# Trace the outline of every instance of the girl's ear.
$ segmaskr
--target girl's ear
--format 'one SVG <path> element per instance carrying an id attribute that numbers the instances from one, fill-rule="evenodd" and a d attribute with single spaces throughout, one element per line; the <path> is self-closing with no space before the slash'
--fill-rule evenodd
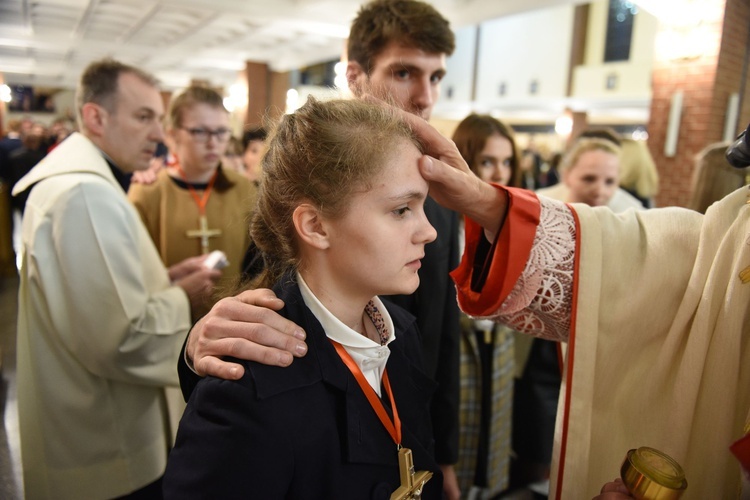
<path id="1" fill-rule="evenodd" d="M 307 204 L 301 204 L 293 211 L 293 222 L 299 238 L 305 243 L 315 248 L 322 249 L 327 249 L 330 245 L 329 236 L 323 223 L 322 218 L 317 209 L 311 205 Z"/>

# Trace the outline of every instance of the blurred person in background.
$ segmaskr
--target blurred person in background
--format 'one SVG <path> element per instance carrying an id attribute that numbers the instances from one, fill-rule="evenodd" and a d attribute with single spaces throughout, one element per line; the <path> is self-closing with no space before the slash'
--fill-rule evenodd
<path id="1" fill-rule="evenodd" d="M 620 187 L 639 200 L 645 208 L 654 208 L 654 196 L 658 193 L 659 183 L 659 177 L 656 165 L 645 141 L 635 140 L 631 138 L 621 137 L 620 142 L 621 153 L 620 158 Z"/>
<path id="2" fill-rule="evenodd" d="M 8 167 L 10 179 L 10 188 L 12 189 L 18 181 L 46 156 L 47 152 L 44 143 L 46 129 L 42 124 L 36 123 L 22 139 L 22 147 L 13 151 L 9 156 L 8 161 Z M 29 193 L 26 191 L 16 196 L 11 199 L 11 207 L 22 214 Z"/>
<path id="3" fill-rule="evenodd" d="M 267 136 L 267 132 L 265 128 L 261 127 L 255 127 L 247 130 L 243 133 L 242 140 L 242 159 L 244 164 L 245 176 L 256 185 L 258 185 L 261 173 L 261 160 L 266 148 L 265 143 Z"/>
<path id="4" fill-rule="evenodd" d="M 750 168 L 734 168 L 728 162 L 725 154 L 730 144 L 729 142 L 722 142 L 708 145 L 696 155 L 692 184 L 692 193 L 688 207 L 704 214 L 709 206 L 747 183 L 750 172 Z"/>
<path id="5" fill-rule="evenodd" d="M 514 351 L 514 332 L 506 326 L 489 321 L 474 319 L 461 314 L 461 354 L 459 420 L 459 459 L 455 468 L 463 499 L 492 498 L 508 488 L 511 453 L 511 424 L 513 417 Z M 514 186 L 520 186 L 519 152 L 512 129 L 504 123 L 488 115 L 471 114 L 459 123 L 453 135 L 453 141 L 474 174 L 485 181 Z M 460 243 L 463 247 L 463 222 Z"/>
<path id="6" fill-rule="evenodd" d="M 44 144 L 46 152 L 50 152 L 73 132 L 77 129 L 74 121 L 69 118 L 64 117 L 60 117 L 55 119 L 47 130 L 45 136 Z"/>
<path id="7" fill-rule="evenodd" d="M 607 206 L 612 202 L 619 186 L 619 164 L 620 148 L 613 143 L 607 140 L 596 138 L 579 138 L 564 156 L 560 164 L 561 182 L 551 187 L 537 190 L 538 194 L 569 203 L 584 203 L 591 206 Z M 632 206 L 641 206 L 637 200 L 633 200 Z"/>
<path id="8" fill-rule="evenodd" d="M 245 175 L 245 167 L 243 159 L 243 148 L 241 140 L 233 136 L 230 136 L 226 149 L 222 157 L 222 165 L 227 168 L 229 168 L 242 175 Z"/>

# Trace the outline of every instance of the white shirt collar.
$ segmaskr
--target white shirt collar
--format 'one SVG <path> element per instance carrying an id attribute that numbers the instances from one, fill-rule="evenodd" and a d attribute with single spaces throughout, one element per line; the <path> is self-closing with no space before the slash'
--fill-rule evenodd
<path id="1" fill-rule="evenodd" d="M 394 326 L 391 318 L 383 303 L 377 296 L 373 297 L 372 301 L 381 315 L 389 335 L 385 345 L 381 345 L 350 328 L 333 315 L 316 297 L 305 282 L 301 275 L 297 272 L 297 279 L 303 301 L 323 327 L 327 337 L 341 344 L 357 364 L 371 386 L 380 397 L 381 380 L 390 352 L 388 345 L 396 338 Z"/>

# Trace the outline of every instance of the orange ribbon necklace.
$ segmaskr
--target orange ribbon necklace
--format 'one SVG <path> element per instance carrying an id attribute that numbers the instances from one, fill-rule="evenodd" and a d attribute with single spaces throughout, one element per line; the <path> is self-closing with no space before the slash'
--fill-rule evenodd
<path id="1" fill-rule="evenodd" d="M 181 180 L 185 183 L 197 206 L 199 211 L 199 229 L 187 231 L 186 235 L 190 238 L 199 238 L 201 246 L 201 254 L 208 254 L 210 251 L 210 238 L 221 236 L 221 229 L 209 229 L 206 213 L 206 207 L 214 184 L 218 174 L 218 167 L 214 172 L 202 196 L 199 196 L 196 189 L 189 181 L 176 156 L 175 159 L 171 164 L 178 172 L 182 178 Z"/>
<path id="2" fill-rule="evenodd" d="M 398 413 L 386 369 L 383 374 L 383 384 L 385 391 L 389 398 L 393 414 L 393 420 L 391 420 L 380 399 L 365 377 L 360 368 L 343 346 L 339 343 L 329 338 L 342 360 L 354 376 L 358 384 L 367 398 L 371 406 L 399 449 L 401 448 L 401 423 Z"/>
<path id="3" fill-rule="evenodd" d="M 198 207 L 200 216 L 205 216 L 206 206 L 216 179 L 218 174 L 218 168 L 217 168 L 209 181 L 205 190 L 202 196 L 198 195 L 197 191 L 192 184 L 187 179 L 187 177 L 179 162 L 175 161 L 172 166 L 174 166 L 182 178 L 181 180 L 186 184 L 190 192 Z"/>
<path id="4" fill-rule="evenodd" d="M 389 398 L 393 414 L 393 421 L 389 417 L 381 400 L 370 385 L 357 364 L 341 344 L 333 340 L 329 339 L 334 346 L 338 354 L 351 372 L 367 398 L 371 406 L 397 446 L 399 467 L 400 485 L 391 495 L 390 500 L 416 500 L 421 498 L 421 494 L 425 484 L 434 474 L 429 471 L 415 471 L 412 452 L 409 448 L 401 447 L 401 424 L 386 369 L 383 374 L 383 386 Z"/>

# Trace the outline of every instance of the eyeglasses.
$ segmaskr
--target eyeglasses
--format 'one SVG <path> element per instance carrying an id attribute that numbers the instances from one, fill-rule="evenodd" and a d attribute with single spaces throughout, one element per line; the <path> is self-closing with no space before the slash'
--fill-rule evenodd
<path id="1" fill-rule="evenodd" d="M 217 141 L 222 142 L 227 141 L 231 134 L 231 130 L 224 128 L 220 128 L 215 130 L 211 130 L 206 128 L 190 128 L 178 127 L 188 132 L 194 140 L 202 142 L 207 142 L 210 137 L 215 137 Z"/>

